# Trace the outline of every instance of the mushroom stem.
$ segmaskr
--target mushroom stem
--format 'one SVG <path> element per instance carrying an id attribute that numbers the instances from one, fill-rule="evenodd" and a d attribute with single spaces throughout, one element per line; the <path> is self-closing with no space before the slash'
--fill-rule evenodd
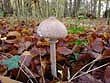
<path id="1" fill-rule="evenodd" d="M 54 77 L 57 77 L 56 66 L 56 41 L 54 40 L 49 41 L 50 43 L 50 55 L 51 67 L 51 72 Z"/>

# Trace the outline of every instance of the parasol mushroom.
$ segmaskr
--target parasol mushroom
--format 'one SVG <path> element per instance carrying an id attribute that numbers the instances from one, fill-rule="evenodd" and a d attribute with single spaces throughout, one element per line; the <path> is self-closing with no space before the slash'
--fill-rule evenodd
<path id="1" fill-rule="evenodd" d="M 50 48 L 50 54 L 51 68 L 51 72 L 54 77 L 57 77 L 56 66 L 56 43 L 57 39 L 61 39 L 66 37 L 67 36 L 67 32 L 66 28 L 63 23 L 62 23 L 54 17 L 49 17 L 49 18 L 40 23 L 39 27 L 38 25 L 37 33 L 40 37 L 47 38 L 49 38 Z"/>

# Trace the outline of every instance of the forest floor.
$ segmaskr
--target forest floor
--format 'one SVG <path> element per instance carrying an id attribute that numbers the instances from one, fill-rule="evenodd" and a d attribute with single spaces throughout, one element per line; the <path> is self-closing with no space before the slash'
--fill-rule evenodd
<path id="1" fill-rule="evenodd" d="M 50 66 L 51 65 L 50 60 L 50 53 L 49 48 L 50 44 L 48 43 L 47 38 L 41 38 L 36 35 L 36 30 L 40 22 L 35 20 L 29 20 L 25 21 L 21 20 L 9 20 L 2 18 L 4 19 L 0 19 L 0 75 L 4 76 L 9 77 L 12 79 L 20 81 L 24 83 L 110 83 L 110 31 L 110 25 L 106 25 L 106 19 L 102 18 L 98 19 L 76 19 L 66 18 L 62 20 L 65 25 L 67 28 L 68 32 L 68 36 L 64 39 L 60 39 L 58 40 L 56 49 L 58 50 L 56 51 L 57 57 L 57 69 L 58 77 L 56 78 L 51 75 L 51 71 Z M 2 81 L 0 78 L 1 82 L 0 83 L 2 83 Z"/>

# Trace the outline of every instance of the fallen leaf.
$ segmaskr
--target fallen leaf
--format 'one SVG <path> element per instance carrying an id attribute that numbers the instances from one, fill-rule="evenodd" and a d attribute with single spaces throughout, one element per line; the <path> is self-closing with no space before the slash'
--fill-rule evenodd
<path id="1" fill-rule="evenodd" d="M 39 55 L 43 56 L 48 52 L 43 48 L 39 48 L 33 47 L 31 50 L 32 55 L 34 56 Z"/>
<path id="2" fill-rule="evenodd" d="M 0 63 L 0 75 L 5 75 L 7 70 L 7 67 L 5 65 L 1 65 Z"/>
<path id="3" fill-rule="evenodd" d="M 18 54 L 21 54 L 23 51 L 28 49 L 32 44 L 33 43 L 29 41 L 25 41 L 23 42 L 19 42 Z"/>
<path id="4" fill-rule="evenodd" d="M 89 74 L 79 77 L 78 82 L 79 83 L 104 83 L 102 81 L 94 78 Z"/>
<path id="5" fill-rule="evenodd" d="M 47 42 L 45 41 L 41 42 L 43 41 L 38 41 L 37 44 L 37 46 L 48 46 L 51 45 Z"/>
<path id="6" fill-rule="evenodd" d="M 59 54 L 67 55 L 72 54 L 72 50 L 65 47 L 59 47 L 58 46 L 57 51 Z"/>
<path id="7" fill-rule="evenodd" d="M 32 59 L 32 56 L 30 52 L 28 51 L 24 51 L 21 55 L 21 61 L 20 59 L 21 65 L 23 62 L 24 65 L 29 66 Z"/>
<path id="8" fill-rule="evenodd" d="M 105 48 L 104 52 L 103 50 L 103 55 L 106 56 L 110 56 L 110 48 Z"/>
<path id="9" fill-rule="evenodd" d="M 1 83 L 3 82 L 4 83 L 23 83 L 15 80 L 10 79 L 9 77 L 1 76 L 0 75 Z"/>
<path id="10" fill-rule="evenodd" d="M 110 83 L 110 66 L 107 66 L 105 70 L 104 79 L 105 79 L 105 83 Z"/>
<path id="11" fill-rule="evenodd" d="M 103 39 L 97 38 L 96 38 L 93 43 L 91 48 L 95 51 L 99 53 L 101 53 L 102 52 L 104 48 L 104 44 L 102 40 Z"/>
<path id="12" fill-rule="evenodd" d="M 92 58 L 90 53 L 86 53 L 82 54 L 79 54 L 78 59 L 78 61 L 86 61 L 92 59 Z"/>

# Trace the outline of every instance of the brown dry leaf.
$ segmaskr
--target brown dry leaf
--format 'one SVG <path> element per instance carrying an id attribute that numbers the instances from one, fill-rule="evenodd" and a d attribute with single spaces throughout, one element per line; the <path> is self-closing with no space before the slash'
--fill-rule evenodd
<path id="1" fill-rule="evenodd" d="M 56 60 L 57 62 L 61 62 L 66 60 L 66 58 L 62 55 L 57 53 Z"/>
<path id="2" fill-rule="evenodd" d="M 32 55 L 31 55 L 30 51 L 24 51 L 21 55 L 21 64 L 23 62 L 24 65 L 29 66 L 32 59 Z"/>
<path id="3" fill-rule="evenodd" d="M 92 54 L 88 53 L 84 53 L 86 54 L 79 54 L 78 59 L 78 61 L 86 61 L 91 59 L 92 58 Z"/>
<path id="4" fill-rule="evenodd" d="M 81 51 L 81 46 L 77 45 L 74 45 L 72 49 L 73 52 L 78 53 Z"/>
<path id="5" fill-rule="evenodd" d="M 110 83 L 110 66 L 107 66 L 105 70 L 104 79 L 105 79 L 105 83 Z"/>
<path id="6" fill-rule="evenodd" d="M 34 46 L 33 46 L 30 51 L 33 56 L 38 56 L 36 55 L 40 54 L 38 50 L 38 48 L 37 48 Z"/>
<path id="7" fill-rule="evenodd" d="M 101 31 L 102 32 L 105 30 L 103 29 L 107 27 L 106 26 L 101 24 L 102 25 L 98 25 L 96 29 L 97 32 Z"/>
<path id="8" fill-rule="evenodd" d="M 79 62 L 77 63 L 72 65 L 71 63 L 72 67 L 71 72 L 73 75 L 75 73 L 82 68 L 85 64 Z"/>
<path id="9" fill-rule="evenodd" d="M 28 49 L 32 44 L 33 43 L 29 41 L 25 41 L 23 42 L 19 42 L 18 54 L 19 53 L 20 55 L 23 51 Z"/>
<path id="10" fill-rule="evenodd" d="M 94 43 L 95 39 L 99 37 L 98 36 L 96 32 L 92 32 L 92 33 L 88 35 L 89 43 L 90 45 Z"/>
<path id="11" fill-rule="evenodd" d="M 9 52 L 9 53 L 13 55 L 17 55 L 18 54 L 18 50 L 14 49 Z"/>
<path id="12" fill-rule="evenodd" d="M 41 42 L 43 41 L 38 41 L 37 44 L 37 46 L 48 46 L 51 45 L 47 42 L 45 41 Z"/>
<path id="13" fill-rule="evenodd" d="M 37 48 L 34 46 L 31 50 L 32 55 L 35 56 L 39 55 L 43 56 L 46 55 L 47 52 L 45 48 Z"/>
<path id="14" fill-rule="evenodd" d="M 24 39 L 25 41 L 36 42 L 38 41 L 38 38 L 34 36 L 25 36 Z"/>
<path id="15" fill-rule="evenodd" d="M 30 25 L 32 28 L 35 28 L 36 26 L 39 22 L 34 20 L 31 20 Z"/>
<path id="16" fill-rule="evenodd" d="M 32 58 L 31 62 L 30 63 L 30 67 L 31 73 L 32 71 L 35 76 L 36 77 L 40 77 L 41 75 L 41 69 L 39 56 Z"/>
<path id="17" fill-rule="evenodd" d="M 15 31 L 10 31 L 9 33 L 8 31 L 7 37 L 12 36 L 16 36 L 17 38 L 22 36 L 21 35 L 19 32 Z"/>
<path id="18" fill-rule="evenodd" d="M 50 82 L 48 83 L 69 83 L 66 81 L 60 81 L 54 80 Z M 68 82 L 71 83 L 75 83 L 73 82 Z"/>
<path id="19" fill-rule="evenodd" d="M 106 39 L 110 38 L 109 37 L 109 33 L 105 32 L 104 31 L 103 35 L 105 38 Z"/>
<path id="20" fill-rule="evenodd" d="M 8 77 L 0 76 L 1 81 L 4 83 L 23 83 L 18 81 L 13 80 Z"/>
<path id="21" fill-rule="evenodd" d="M 92 76 L 96 79 L 104 80 L 104 67 L 99 69 L 98 69 L 94 71 L 92 71 Z M 93 68 L 97 68 L 97 66 L 93 66 Z"/>
<path id="22" fill-rule="evenodd" d="M 41 62 L 42 67 L 43 69 L 43 73 L 47 72 L 48 66 L 50 62 L 46 59 L 43 59 Z"/>
<path id="23" fill-rule="evenodd" d="M 59 54 L 68 55 L 72 54 L 72 50 L 67 48 L 68 47 L 59 47 L 58 46 L 57 51 Z"/>
<path id="24" fill-rule="evenodd" d="M 13 44 L 8 44 L 10 43 L 6 44 L 5 44 L 2 46 L 4 51 L 8 52 L 13 55 L 17 54 L 18 52 L 18 47 Z"/>
<path id="25" fill-rule="evenodd" d="M 5 75 L 7 70 L 7 67 L 5 65 L 1 65 L 0 63 L 0 75 Z"/>
<path id="26" fill-rule="evenodd" d="M 59 81 L 56 80 L 54 80 L 50 82 L 48 83 L 57 83 Z"/>
<path id="27" fill-rule="evenodd" d="M 77 40 L 77 39 L 74 34 L 69 34 L 64 40 L 66 41 L 64 42 L 69 42 Z"/>
<path id="28" fill-rule="evenodd" d="M 65 40 L 61 39 L 59 39 L 57 43 L 57 47 L 63 47 L 61 46 L 67 47 L 68 45 L 67 41 L 66 43 Z"/>
<path id="29" fill-rule="evenodd" d="M 103 55 L 106 56 L 110 56 L 110 48 L 105 48 L 104 52 L 103 50 Z"/>
<path id="30" fill-rule="evenodd" d="M 102 52 L 104 48 L 104 44 L 102 40 L 103 39 L 97 38 L 96 38 L 93 43 L 91 47 L 92 49 L 93 50 L 99 53 L 101 53 Z"/>
<path id="31" fill-rule="evenodd" d="M 79 77 L 78 82 L 79 83 L 104 83 L 100 80 L 96 79 L 92 76 L 89 74 Z"/>
<path id="32" fill-rule="evenodd" d="M 89 36 L 88 38 L 90 46 L 92 45 L 95 39 L 93 38 L 95 37 Z"/>
<path id="33" fill-rule="evenodd" d="M 8 31 L 7 38 L 5 41 L 5 42 L 10 43 L 15 43 L 21 38 L 21 34 L 19 32 L 15 31 L 10 31 L 9 33 Z"/>
<path id="34" fill-rule="evenodd" d="M 108 41 L 109 47 L 110 45 L 110 39 L 109 37 Z"/>
<path id="35" fill-rule="evenodd" d="M 20 32 L 23 34 L 31 35 L 33 31 L 33 29 L 31 28 L 25 28 Z"/>
<path id="36" fill-rule="evenodd" d="M 26 41 L 25 44 L 25 49 L 28 49 L 32 44 L 32 42 L 28 41 Z"/>
<path id="37" fill-rule="evenodd" d="M 82 33 L 78 34 L 80 39 L 81 38 L 87 37 L 87 33 L 83 33 L 81 34 Z"/>

